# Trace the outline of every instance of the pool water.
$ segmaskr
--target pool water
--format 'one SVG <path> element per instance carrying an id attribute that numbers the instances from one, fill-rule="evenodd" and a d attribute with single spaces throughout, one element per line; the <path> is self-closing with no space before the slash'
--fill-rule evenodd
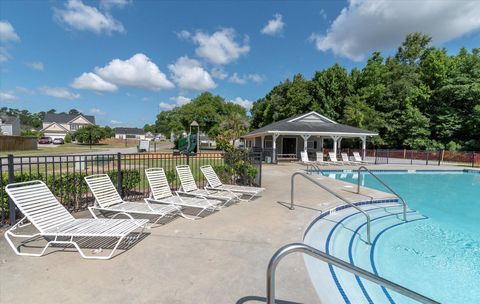
<path id="1" fill-rule="evenodd" d="M 480 303 L 480 173 L 463 171 L 447 172 L 417 172 L 412 173 L 404 172 L 374 172 L 383 180 L 402 196 L 410 207 L 428 218 L 427 220 L 417 221 L 395 227 L 384 231 L 378 240 L 373 254 L 378 274 L 397 283 L 430 297 L 442 303 Z M 389 192 L 369 174 L 363 174 L 362 186 Z M 329 177 L 357 184 L 357 173 L 331 173 Z M 404 298 L 391 292 L 392 303 L 410 303 Z"/>

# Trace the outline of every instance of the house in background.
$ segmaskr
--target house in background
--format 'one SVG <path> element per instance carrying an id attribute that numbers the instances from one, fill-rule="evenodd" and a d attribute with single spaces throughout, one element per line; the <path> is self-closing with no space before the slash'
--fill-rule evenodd
<path id="1" fill-rule="evenodd" d="M 43 122 L 43 127 L 41 131 L 44 135 L 53 138 L 51 139 L 60 138 L 64 139 L 67 134 L 72 134 L 79 129 L 85 126 L 90 125 L 95 125 L 95 117 L 93 116 L 80 114 L 76 115 L 66 114 L 46 113 Z"/>
<path id="2" fill-rule="evenodd" d="M 16 136 L 20 136 L 21 131 L 20 126 L 20 121 L 18 117 L 2 115 L 1 117 L 0 115 L 0 129 L 1 135 Z"/>
<path id="3" fill-rule="evenodd" d="M 137 139 L 141 140 L 146 138 L 144 130 L 140 128 L 119 127 L 114 129 L 115 131 L 115 138 L 118 139 Z"/>

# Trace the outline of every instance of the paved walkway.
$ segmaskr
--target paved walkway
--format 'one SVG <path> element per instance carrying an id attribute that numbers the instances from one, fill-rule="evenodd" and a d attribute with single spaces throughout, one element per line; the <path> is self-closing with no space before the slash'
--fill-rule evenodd
<path id="1" fill-rule="evenodd" d="M 190 221 L 180 218 L 162 226 L 150 229 L 148 235 L 132 248 L 108 261 L 91 261 L 82 259 L 76 252 L 55 252 L 39 258 L 15 256 L 2 236 L 0 240 L 0 303 L 213 303 L 260 303 L 265 301 L 265 278 L 267 263 L 274 252 L 284 244 L 301 241 L 305 228 L 319 213 L 340 203 L 337 199 L 301 179 L 297 181 L 297 207 L 293 212 L 284 206 L 290 198 L 290 177 L 293 172 L 304 167 L 296 164 L 280 164 L 276 165 L 265 165 L 263 171 L 263 184 L 267 189 L 262 197 L 252 202 L 236 204 L 197 221 Z M 301 254 L 284 258 L 277 271 L 277 298 L 286 301 L 281 303 L 319 303 L 305 268 Z M 323 183 L 332 187 L 344 196 L 353 200 L 364 200 L 369 198 L 392 197 L 388 194 L 368 189 L 361 195 L 355 194 L 351 185 L 320 176 Z"/>

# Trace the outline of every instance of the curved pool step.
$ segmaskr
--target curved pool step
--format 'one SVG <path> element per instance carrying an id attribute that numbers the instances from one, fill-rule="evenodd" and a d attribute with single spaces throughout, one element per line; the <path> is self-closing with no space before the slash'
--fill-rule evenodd
<path id="1" fill-rule="evenodd" d="M 304 242 L 329 254 L 356 265 L 369 271 L 374 272 L 371 259 L 372 253 L 372 246 L 367 244 L 366 223 L 365 216 L 353 208 L 347 208 L 334 212 L 330 212 L 316 221 L 305 235 Z M 366 282 L 345 271 L 332 267 L 305 256 L 307 268 L 320 298 L 328 303 L 389 303 L 388 296 L 382 288 L 377 285 Z M 379 233 L 388 228 L 402 223 L 402 207 L 397 203 L 379 203 L 375 204 L 362 205 L 362 209 L 368 212 L 371 219 L 371 235 L 373 241 Z M 408 211 L 408 221 L 423 217 L 414 211 Z"/>

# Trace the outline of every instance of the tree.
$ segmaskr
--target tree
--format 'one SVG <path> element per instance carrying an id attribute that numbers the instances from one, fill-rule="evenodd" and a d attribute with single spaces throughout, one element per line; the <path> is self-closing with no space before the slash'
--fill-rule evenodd
<path id="1" fill-rule="evenodd" d="M 106 137 L 106 133 L 104 128 L 94 125 L 88 125 L 86 126 L 81 128 L 77 130 L 74 134 L 75 139 L 78 143 L 85 144 L 95 144 L 100 143 L 98 142 Z"/>
<path id="2" fill-rule="evenodd" d="M 220 125 L 221 130 L 220 134 L 222 135 L 222 139 L 234 144 L 235 140 L 239 139 L 241 135 L 247 133 L 249 125 L 248 119 L 244 116 L 238 113 L 231 113 L 225 118 Z"/>
<path id="3" fill-rule="evenodd" d="M 70 115 L 77 115 L 82 114 L 81 112 L 76 109 L 70 109 L 68 113 Z"/>

